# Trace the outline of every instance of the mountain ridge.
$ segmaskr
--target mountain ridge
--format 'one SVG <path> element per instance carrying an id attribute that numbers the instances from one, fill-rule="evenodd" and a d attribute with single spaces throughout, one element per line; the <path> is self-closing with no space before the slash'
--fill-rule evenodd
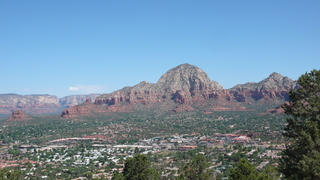
<path id="1" fill-rule="evenodd" d="M 239 84 L 234 87 L 229 89 L 225 89 L 218 83 L 210 79 L 204 71 L 196 66 L 188 64 L 183 64 L 171 69 L 161 76 L 157 83 L 150 83 L 143 81 L 136 85 L 129 87 L 125 87 L 119 90 L 109 93 L 103 94 L 95 99 L 93 105 L 99 105 L 99 112 L 109 113 L 112 112 L 127 112 L 144 109 L 153 109 L 176 112 L 187 111 L 193 111 L 196 109 L 202 109 L 206 111 L 237 110 L 247 110 L 244 104 L 251 104 L 260 101 L 276 100 L 280 102 L 285 102 L 288 98 L 287 91 L 296 87 L 296 82 L 287 77 L 281 75 L 277 73 L 273 73 L 268 77 L 257 83 L 253 83 Z M 73 111 L 72 108 L 62 114 L 62 117 L 74 117 L 77 113 L 81 115 L 81 111 L 77 110 Z M 87 109 L 96 113 L 94 107 L 89 104 Z M 102 106 L 105 110 L 100 110 Z M 83 114 L 88 114 L 87 111 Z"/>
<path id="2" fill-rule="evenodd" d="M 247 110 L 245 106 L 261 102 L 261 104 L 274 102 L 281 103 L 288 100 L 288 96 L 287 91 L 297 87 L 297 82 L 276 72 L 272 73 L 266 78 L 257 83 L 253 82 L 242 84 L 238 84 L 231 88 L 225 90 L 218 82 L 211 80 L 205 72 L 196 66 L 185 63 L 171 69 L 162 75 L 156 83 L 151 83 L 143 81 L 133 86 L 128 86 L 113 92 L 104 94 L 74 95 L 59 98 L 53 95 L 29 95 L 7 94 L 0 94 L 0 114 L 11 114 L 16 108 L 28 114 L 57 114 L 63 112 L 62 117 L 74 117 L 78 114 L 121 112 L 131 112 L 136 110 L 155 109 L 174 112 L 201 110 L 208 112 L 212 111 L 231 110 Z M 81 108 L 77 106 L 81 103 Z"/>

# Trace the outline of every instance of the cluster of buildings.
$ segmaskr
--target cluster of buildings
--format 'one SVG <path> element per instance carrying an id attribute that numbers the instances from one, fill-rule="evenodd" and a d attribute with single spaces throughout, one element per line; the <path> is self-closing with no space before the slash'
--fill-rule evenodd
<path id="1" fill-rule="evenodd" d="M 237 151 L 227 152 L 226 146 L 230 147 L 237 144 L 247 145 L 252 147 L 258 144 L 262 144 L 258 141 L 252 140 L 250 136 L 233 134 L 216 134 L 210 137 L 185 134 L 183 135 L 177 135 L 166 137 L 156 137 L 148 139 L 143 139 L 136 143 L 132 144 L 116 144 L 112 141 L 109 141 L 107 137 L 103 135 L 96 135 L 70 138 L 58 139 L 48 142 L 46 146 L 23 145 L 17 146 L 21 154 L 27 153 L 35 155 L 37 159 L 24 159 L 24 161 L 11 161 L 15 158 L 8 151 L 0 150 L 0 165 L 5 166 L 16 166 L 23 163 L 29 162 L 33 164 L 37 163 L 42 164 L 48 163 L 57 166 L 58 164 L 62 165 L 71 162 L 71 166 L 74 167 L 87 166 L 91 164 L 97 167 L 108 167 L 112 163 L 122 168 L 112 168 L 110 172 L 100 171 L 93 176 L 98 177 L 101 175 L 111 178 L 112 176 L 112 172 L 117 170 L 121 171 L 123 166 L 124 160 L 129 157 L 133 157 L 137 150 L 141 153 L 145 154 L 150 153 L 152 154 L 164 151 L 186 151 L 194 149 L 200 146 L 215 147 L 220 146 L 221 150 L 220 153 L 224 154 L 225 158 L 231 157 L 230 156 Z M 279 158 L 279 153 L 283 147 L 277 147 L 272 150 L 266 150 L 262 153 L 259 154 L 259 158 Z M 73 147 L 76 147 L 77 144 L 87 144 L 88 146 L 81 151 L 75 151 Z M 246 154 L 248 157 L 257 150 L 254 149 Z M 261 167 L 265 166 L 267 161 L 260 164 Z M 222 165 L 218 163 L 211 167 L 220 166 Z M 58 179 L 61 174 L 57 173 L 56 176 Z M 173 167 L 176 171 L 178 167 Z M 31 176 L 33 172 L 29 172 Z M 59 152 L 55 151 L 59 149 Z"/>

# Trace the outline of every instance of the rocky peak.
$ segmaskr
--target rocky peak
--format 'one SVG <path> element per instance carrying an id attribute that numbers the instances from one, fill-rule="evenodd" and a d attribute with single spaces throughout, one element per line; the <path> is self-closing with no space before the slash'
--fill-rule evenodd
<path id="1" fill-rule="evenodd" d="M 234 96 L 237 100 L 242 102 L 246 101 L 247 97 L 251 97 L 256 100 L 261 99 L 271 99 L 278 98 L 288 100 L 288 98 L 287 91 L 288 91 L 295 88 L 297 84 L 296 83 L 296 82 L 287 77 L 283 76 L 280 74 L 274 72 L 268 77 L 261 81 L 257 83 L 251 83 L 239 84 L 229 90 Z"/>
<path id="2" fill-rule="evenodd" d="M 287 77 L 281 75 L 281 74 L 274 72 L 268 77 L 261 81 L 257 83 L 250 82 L 248 83 L 243 84 L 239 84 L 230 89 L 233 90 L 237 90 L 241 91 L 249 89 L 254 90 L 256 89 L 260 91 L 263 90 L 275 89 L 280 90 L 289 90 L 295 88 L 296 84 L 296 82 Z"/>
<path id="3" fill-rule="evenodd" d="M 258 88 L 261 89 L 270 89 L 285 90 L 289 90 L 295 88 L 296 84 L 294 81 L 287 77 L 281 75 L 281 74 L 274 72 L 267 78 L 258 83 Z"/>
<path id="4" fill-rule="evenodd" d="M 217 90 L 221 90 L 224 88 L 216 82 L 209 79 L 208 75 L 201 69 L 196 66 L 192 65 L 186 63 L 178 66 L 169 70 L 169 71 L 162 75 L 162 76 L 157 83 L 158 88 L 161 89 L 165 90 L 167 92 L 175 92 L 178 90 L 185 91 L 202 90 L 213 89 Z"/>

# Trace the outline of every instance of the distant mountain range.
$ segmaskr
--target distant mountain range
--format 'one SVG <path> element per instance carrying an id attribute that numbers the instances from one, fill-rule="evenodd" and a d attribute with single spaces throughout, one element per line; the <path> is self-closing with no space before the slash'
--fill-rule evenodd
<path id="1" fill-rule="evenodd" d="M 93 103 L 95 98 L 101 95 L 101 94 L 78 95 L 74 95 L 68 96 L 61 98 L 56 97 L 58 96 L 50 95 L 29 95 L 7 94 L 0 94 L 0 114 L 11 114 L 15 110 L 20 110 L 28 114 L 58 114 L 62 112 L 66 108 L 83 103 L 88 98 L 92 99 Z"/>
<path id="2" fill-rule="evenodd" d="M 289 78 L 273 72 L 269 77 L 257 83 L 249 83 L 241 84 L 229 89 L 224 89 L 219 83 L 209 79 L 206 73 L 201 69 L 193 65 L 187 64 L 183 64 L 171 69 L 160 77 L 157 83 L 150 83 L 143 81 L 136 85 L 131 87 L 125 87 L 117 91 L 99 96 L 95 99 L 94 103 L 85 103 L 80 106 L 74 106 L 65 110 L 62 114 L 62 117 L 72 118 L 81 115 L 86 115 L 94 113 L 103 114 L 113 112 L 129 112 L 143 110 L 150 110 L 160 112 L 172 112 L 195 111 L 201 111 L 205 113 L 211 113 L 215 111 L 242 111 L 253 110 L 257 107 L 262 106 L 277 106 L 288 100 L 288 91 L 297 87 L 297 83 Z M 253 109 L 247 109 L 251 106 Z"/>
<path id="3" fill-rule="evenodd" d="M 125 87 L 112 93 L 68 96 L 60 99 L 55 96 L 47 95 L 31 95 L 25 96 L 13 94 L 4 94 L 0 95 L 0 114 L 9 114 L 17 109 L 29 114 L 55 114 L 63 112 L 60 116 L 68 118 L 95 113 L 102 114 L 114 112 L 129 112 L 141 110 L 150 110 L 163 112 L 201 111 L 205 113 L 211 113 L 215 111 L 240 111 L 253 110 L 247 108 L 250 106 L 268 105 L 273 104 L 274 106 L 279 105 L 288 100 L 288 96 L 287 91 L 296 88 L 297 83 L 289 78 L 281 75 L 277 73 L 273 73 L 268 77 L 257 83 L 251 83 L 239 84 L 229 89 L 224 89 L 219 83 L 208 78 L 207 74 L 201 69 L 193 65 L 187 64 L 183 64 L 171 69 L 160 77 L 157 83 L 150 83 L 143 81 L 136 85 L 131 87 Z"/>

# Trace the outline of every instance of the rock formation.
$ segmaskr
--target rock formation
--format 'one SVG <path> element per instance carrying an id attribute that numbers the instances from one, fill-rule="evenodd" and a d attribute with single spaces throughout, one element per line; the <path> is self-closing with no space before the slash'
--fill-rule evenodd
<path id="1" fill-rule="evenodd" d="M 197 67 L 189 64 L 183 64 L 169 70 L 155 83 L 150 83 L 143 81 L 136 85 L 131 87 L 125 87 L 117 91 L 108 94 L 104 94 L 96 98 L 94 102 L 95 107 L 98 107 L 100 113 L 119 112 L 129 112 L 137 110 L 153 109 L 157 111 L 169 111 L 173 112 L 192 111 L 196 109 L 204 109 L 207 114 L 213 111 L 244 111 L 248 110 L 246 105 L 262 101 L 267 103 L 270 100 L 277 100 L 281 102 L 288 100 L 287 91 L 296 87 L 296 82 L 277 73 L 273 73 L 267 78 L 257 83 L 252 83 L 240 84 L 230 89 L 225 89 L 218 83 L 209 79 L 206 73 Z M 69 110 L 76 112 L 81 110 L 82 114 L 86 114 L 85 109 L 75 109 L 82 106 L 76 106 Z M 90 108 L 92 112 L 97 112 L 94 108 Z M 67 117 L 66 112 L 61 115 Z"/>
<path id="2" fill-rule="evenodd" d="M 9 121 L 23 121 L 32 119 L 32 117 L 29 117 L 31 116 L 25 114 L 25 113 L 20 110 L 15 110 L 11 113 L 13 114 L 6 120 Z"/>
<path id="3" fill-rule="evenodd" d="M 249 100 L 248 98 L 252 98 L 254 100 L 258 100 L 262 99 L 266 100 L 271 99 L 275 99 L 277 98 L 285 100 L 289 100 L 288 97 L 287 91 L 296 88 L 297 84 L 296 82 L 287 77 L 283 77 L 283 76 L 277 73 L 272 73 L 269 77 L 265 79 L 258 83 L 251 83 L 241 84 L 237 85 L 229 90 L 230 94 L 232 94 L 235 99 L 240 102 L 245 102 Z"/>
<path id="4" fill-rule="evenodd" d="M 91 99 L 89 98 L 87 98 L 85 102 L 83 104 L 79 105 L 73 106 L 64 110 L 61 115 L 62 117 L 71 118 L 75 118 L 79 116 L 86 115 L 91 115 L 94 113 L 98 113 L 102 114 L 106 112 L 106 109 L 101 106 L 97 105 L 91 103 Z"/>
<path id="5" fill-rule="evenodd" d="M 281 105 L 276 107 L 276 108 L 266 110 L 265 114 L 280 114 L 285 113 L 285 111 L 282 107 L 284 104 L 289 105 L 291 104 L 289 102 L 285 102 L 285 103 Z"/>
<path id="6" fill-rule="evenodd" d="M 109 94 L 104 94 L 96 98 L 95 104 L 102 105 L 107 105 L 109 109 L 112 107 L 115 110 L 121 107 L 128 106 L 126 107 L 136 108 L 140 105 L 146 105 L 143 107 L 152 108 L 161 106 L 165 109 L 173 111 L 189 111 L 194 109 L 189 105 L 197 102 L 202 103 L 211 98 L 217 98 L 219 94 L 224 93 L 223 87 L 216 82 L 211 80 L 204 71 L 195 66 L 187 64 L 183 64 L 170 70 L 162 76 L 156 84 L 150 83 L 144 81 L 133 87 L 127 87 Z M 181 104 L 185 106 L 178 106 Z"/>
<path id="7" fill-rule="evenodd" d="M 239 84 L 230 89 L 225 89 L 218 83 L 210 79 L 206 73 L 201 69 L 193 65 L 187 64 L 183 64 L 171 69 L 161 76 L 157 83 L 151 83 L 144 81 L 134 86 L 126 87 L 114 92 L 100 95 L 96 94 L 67 96 L 59 99 L 55 96 L 45 95 L 32 95 L 0 94 L 0 114 L 10 114 L 13 109 L 18 109 L 29 114 L 51 114 L 63 112 L 61 116 L 66 117 L 75 117 L 78 115 L 89 115 L 93 113 L 103 114 L 113 112 L 130 112 L 138 110 L 146 110 L 151 109 L 156 111 L 169 112 L 178 112 L 199 110 L 208 113 L 215 111 L 241 111 L 250 110 L 247 105 L 260 105 L 273 103 L 276 106 L 288 100 L 288 96 L 287 91 L 297 87 L 297 83 L 289 78 L 273 72 L 269 77 L 257 83 L 251 83 Z"/>

